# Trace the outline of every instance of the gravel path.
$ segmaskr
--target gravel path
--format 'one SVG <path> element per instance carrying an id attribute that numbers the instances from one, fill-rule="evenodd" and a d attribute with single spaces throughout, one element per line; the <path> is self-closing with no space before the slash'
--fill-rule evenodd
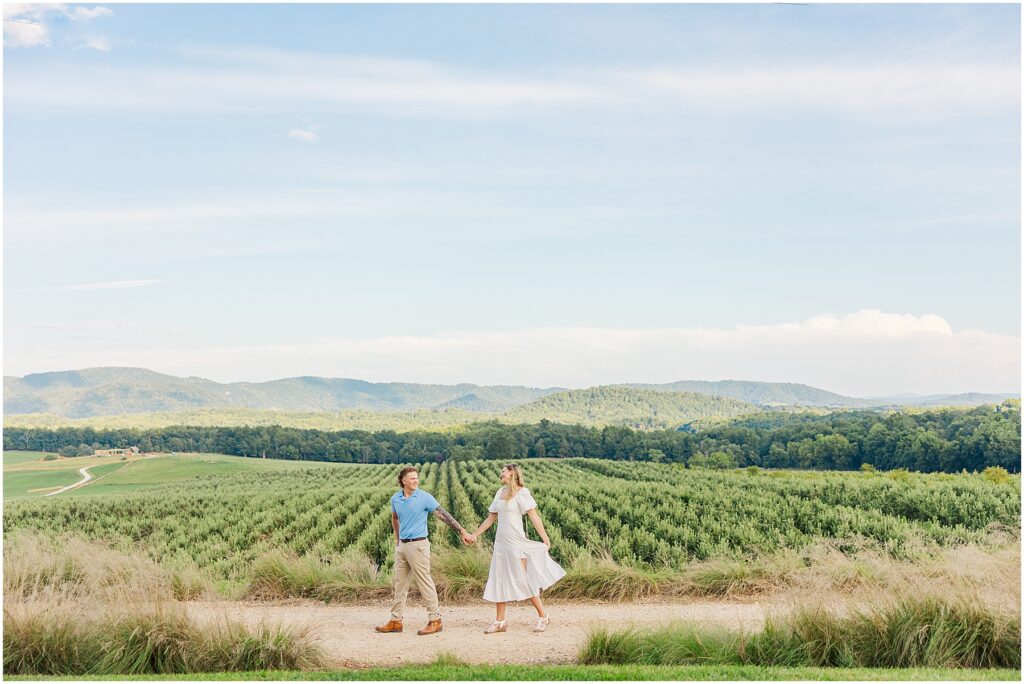
<path id="1" fill-rule="evenodd" d="M 82 467 L 79 471 L 83 479 L 53 492 L 48 493 L 44 496 L 51 496 L 59 494 L 84 485 L 92 479 L 92 475 L 88 471 L 88 467 Z"/>
<path id="2" fill-rule="evenodd" d="M 482 631 L 494 619 L 492 604 L 442 606 L 443 631 L 436 635 L 418 636 L 415 631 L 426 624 L 426 610 L 419 604 L 406 609 L 404 633 L 379 635 L 372 628 L 389 620 L 389 604 L 367 605 L 327 605 L 309 602 L 282 604 L 234 602 L 195 602 L 184 604 L 193 616 L 201 620 L 225 616 L 253 626 L 261 621 L 296 626 L 309 625 L 335 665 L 396 665 L 432 662 L 439 654 L 448 653 L 470 663 L 570 663 L 574 661 L 590 630 L 596 627 L 634 625 L 652 628 L 678 619 L 728 627 L 760 628 L 771 605 L 764 602 L 652 602 L 611 604 L 550 603 L 548 613 L 552 620 L 545 633 L 531 633 L 537 615 L 528 603 L 510 605 L 508 610 L 509 632 L 487 635 Z"/>

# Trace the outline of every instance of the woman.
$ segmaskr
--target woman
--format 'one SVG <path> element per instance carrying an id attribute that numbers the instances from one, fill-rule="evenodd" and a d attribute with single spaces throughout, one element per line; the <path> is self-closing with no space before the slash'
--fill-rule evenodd
<path id="1" fill-rule="evenodd" d="M 470 537 L 473 542 L 497 520 L 498 524 L 488 578 L 484 592 L 484 600 L 496 603 L 496 619 L 484 632 L 488 634 L 507 631 L 506 610 L 507 602 L 529 599 L 538 612 L 538 621 L 533 631 L 543 633 L 549 622 L 539 592 L 551 586 L 567 573 L 549 556 L 550 542 L 536 508 L 536 503 L 529 491 L 525 488 L 521 469 L 515 464 L 503 465 L 500 477 L 503 487 L 499 489 L 489 509 L 489 515 Z M 532 541 L 526 537 L 522 518 L 524 514 L 528 516 L 544 543 Z"/>

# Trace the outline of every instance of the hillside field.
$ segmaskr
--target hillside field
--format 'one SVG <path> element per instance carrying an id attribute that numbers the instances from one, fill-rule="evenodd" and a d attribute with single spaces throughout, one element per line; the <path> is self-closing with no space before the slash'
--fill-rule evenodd
<path id="1" fill-rule="evenodd" d="M 518 679 L 679 676 L 702 678 L 1019 678 L 1019 613 L 1005 601 L 1019 601 L 1020 476 L 760 470 L 707 470 L 668 464 L 578 458 L 519 461 L 566 576 L 543 594 L 556 620 L 541 640 L 530 632 L 529 606 L 513 605 L 504 649 L 489 651 L 494 639 L 481 634 L 494 609 L 481 602 L 493 532 L 469 549 L 451 531 L 431 518 L 431 566 L 447 622 L 439 639 L 384 640 L 370 628 L 386 617 L 394 549 L 388 505 L 399 466 L 278 460 L 205 453 L 59 458 L 38 452 L 5 452 L 4 555 L 4 673 L 10 674 L 106 674 L 280 670 L 273 678 L 350 678 L 363 671 L 385 678 L 497 678 L 495 667 L 508 668 Z M 470 529 L 483 518 L 498 487 L 499 460 L 448 461 L 420 463 L 421 484 Z M 842 651 L 815 651 L 813 629 L 857 634 Z M 76 480 L 84 466 L 95 478 L 78 488 L 45 498 L 40 486 L 59 487 Z M 950 641 L 920 641 L 921 630 L 966 630 Z M 414 593 L 409 616 L 418 620 L 423 609 Z M 769 650 L 749 647 L 758 639 L 774 639 Z M 841 606 L 835 614 L 821 613 L 818 605 Z M 863 629 L 876 623 L 882 631 L 876 638 Z M 846 609 L 873 618 L 843 618 Z M 213 617 L 231 628 L 213 628 Z"/>
<path id="2" fill-rule="evenodd" d="M 678 465 L 582 459 L 524 461 L 527 484 L 535 495 L 553 543 L 552 556 L 566 565 L 585 557 L 605 556 L 623 565 L 649 569 L 685 567 L 688 563 L 716 558 L 758 557 L 827 540 L 859 539 L 877 544 L 898 557 L 920 541 L 942 545 L 982 541 L 993 528 L 1019 530 L 1020 478 L 1014 475 L 999 485 L 979 475 L 770 471 L 754 469 L 719 472 L 684 468 Z M 110 463 L 109 456 L 33 461 L 14 451 L 4 479 L 24 477 L 43 487 L 74 482 L 79 467 L 102 467 L 94 482 L 55 497 L 13 500 L 5 505 L 4 535 L 19 529 L 78 534 L 132 547 L 140 545 L 160 561 L 184 551 L 203 568 L 224 579 L 245 576 L 254 560 L 275 548 L 319 558 L 355 550 L 386 570 L 391 565 L 393 550 L 387 500 L 395 490 L 396 466 L 285 461 L 206 454 L 161 455 Z M 468 527 L 480 523 L 498 487 L 498 463 L 480 460 L 421 464 L 421 485 Z M 433 543 L 440 549 L 459 546 L 451 530 L 434 528 Z M 11 496 L 25 497 L 26 481 L 12 479 Z"/>
<path id="3" fill-rule="evenodd" d="M 218 454 L 155 454 L 131 457 L 108 456 L 64 457 L 42 452 L 3 451 L 4 500 L 41 497 L 54 489 L 74 483 L 81 479 L 78 469 L 87 468 L 95 479 L 84 486 L 62 493 L 60 497 L 101 496 L 117 492 L 133 491 L 165 485 L 183 480 L 208 478 L 234 474 L 293 470 L 297 468 L 313 468 L 329 466 L 323 463 L 308 463 L 271 459 L 248 459 Z M 49 455 L 53 460 L 42 460 Z"/>

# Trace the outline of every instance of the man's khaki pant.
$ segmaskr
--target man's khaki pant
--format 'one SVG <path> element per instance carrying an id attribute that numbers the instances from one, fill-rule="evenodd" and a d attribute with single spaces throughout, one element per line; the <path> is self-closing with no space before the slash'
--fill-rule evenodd
<path id="1" fill-rule="evenodd" d="M 429 620 L 439 620 L 440 616 L 438 600 L 435 585 L 430 573 L 430 544 L 428 539 L 414 542 L 400 543 L 396 549 L 394 567 L 394 600 L 391 612 L 392 619 L 402 621 L 403 614 L 411 580 L 415 579 L 419 592 L 426 602 Z"/>

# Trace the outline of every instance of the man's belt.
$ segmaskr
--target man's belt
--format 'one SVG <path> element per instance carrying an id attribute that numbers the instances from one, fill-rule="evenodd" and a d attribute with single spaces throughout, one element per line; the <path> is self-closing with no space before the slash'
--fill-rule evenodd
<path id="1" fill-rule="evenodd" d="M 405 539 L 400 539 L 400 542 L 403 543 L 417 542 L 418 541 L 426 540 L 427 538 L 425 535 L 424 537 Z"/>

